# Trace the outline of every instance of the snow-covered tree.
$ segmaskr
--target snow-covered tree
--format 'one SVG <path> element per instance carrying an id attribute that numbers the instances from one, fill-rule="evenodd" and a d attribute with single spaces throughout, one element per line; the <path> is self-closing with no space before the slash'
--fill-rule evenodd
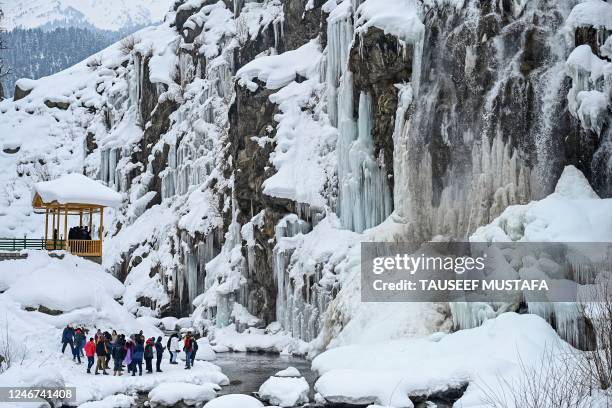
<path id="1" fill-rule="evenodd" d="M 4 99 L 4 90 L 2 82 L 2 78 L 9 74 L 10 70 L 5 60 L 3 55 L 3 51 L 7 49 L 7 46 L 5 42 L 4 34 L 4 30 L 2 27 L 2 23 L 4 15 L 2 10 L 0 7 L 0 100 Z"/>

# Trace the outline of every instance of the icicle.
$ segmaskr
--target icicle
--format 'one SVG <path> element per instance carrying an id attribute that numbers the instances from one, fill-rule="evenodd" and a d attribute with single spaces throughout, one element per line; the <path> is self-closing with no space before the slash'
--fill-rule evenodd
<path id="1" fill-rule="evenodd" d="M 357 232 L 361 232 L 382 222 L 392 212 L 392 200 L 385 170 L 373 156 L 372 117 L 372 103 L 369 95 L 361 92 L 359 103 L 359 114 L 357 130 L 358 137 L 355 141 L 355 124 L 352 118 L 352 84 L 350 72 L 346 72 L 343 80 L 341 97 L 342 109 L 339 126 L 338 157 L 339 168 L 338 172 L 340 193 L 338 213 L 342 222 L 343 226 Z"/>

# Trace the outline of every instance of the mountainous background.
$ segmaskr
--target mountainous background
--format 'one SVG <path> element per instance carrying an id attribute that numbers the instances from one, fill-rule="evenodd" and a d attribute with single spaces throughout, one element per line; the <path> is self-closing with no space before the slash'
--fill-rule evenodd
<path id="1" fill-rule="evenodd" d="M 12 96 L 16 79 L 24 77 L 35 79 L 52 74 L 73 65 L 135 31 L 143 27 L 160 21 L 170 5 L 167 0 L 112 0 L 108 1 L 84 0 L 39 0 L 35 1 L 7 0 L 0 5 L 4 14 L 2 26 L 7 32 L 5 36 L 9 49 L 5 51 L 5 57 L 13 72 L 2 80 L 7 96 Z"/>

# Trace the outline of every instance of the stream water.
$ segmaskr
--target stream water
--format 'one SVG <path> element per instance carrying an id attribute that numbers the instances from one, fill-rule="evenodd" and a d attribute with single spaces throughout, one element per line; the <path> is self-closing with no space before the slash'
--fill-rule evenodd
<path id="1" fill-rule="evenodd" d="M 277 372 L 286 368 L 292 366 L 299 370 L 311 386 L 311 400 L 312 398 L 312 387 L 316 379 L 316 374 L 312 372 L 310 362 L 305 359 L 293 356 L 272 354 L 246 353 L 219 353 L 216 360 L 212 362 L 222 368 L 222 372 L 230 379 L 230 385 L 223 387 L 219 394 L 223 395 L 226 394 L 239 393 L 252 395 L 257 392 L 260 386 L 271 376 Z"/>

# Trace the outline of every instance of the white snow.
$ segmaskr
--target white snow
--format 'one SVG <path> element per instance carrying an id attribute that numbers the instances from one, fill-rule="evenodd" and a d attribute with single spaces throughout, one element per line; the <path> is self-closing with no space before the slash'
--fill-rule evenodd
<path id="1" fill-rule="evenodd" d="M 57 0 L 53 1 L 41 0 L 29 1 L 13 0 L 2 5 L 5 16 L 3 23 L 8 31 L 18 27 L 25 28 L 34 28 L 49 25 L 83 26 L 90 25 L 100 29 L 117 31 L 135 26 L 147 25 L 156 22 L 161 21 L 165 13 L 169 8 L 169 2 L 165 0 L 108 0 L 104 1 L 90 0 Z"/>
<path id="2" fill-rule="evenodd" d="M 612 91 L 610 84 L 612 80 L 612 63 L 600 58 L 593 53 L 589 45 L 583 44 L 573 49 L 566 62 L 566 72 L 572 79 L 572 86 L 567 95 L 569 111 L 580 119 L 583 128 L 593 130 L 598 136 L 607 122 L 608 113 Z"/>
<path id="3" fill-rule="evenodd" d="M 221 388 L 216 384 L 209 383 L 199 384 L 195 384 L 171 382 L 159 384 L 149 392 L 148 396 L 152 407 L 161 406 L 170 406 L 182 401 L 185 405 L 197 405 L 211 400 L 216 397 L 216 391 Z"/>
<path id="4" fill-rule="evenodd" d="M 24 307 L 33 307 L 44 306 L 49 309 L 67 312 L 91 306 L 95 307 L 100 312 L 107 313 L 114 309 L 114 299 L 120 298 L 124 292 L 124 286 L 115 278 L 106 272 L 96 263 L 65 253 L 63 259 L 51 258 L 46 252 L 33 250 L 25 252 L 29 257 L 24 260 L 11 260 L 0 262 L 0 291 L 4 292 L 3 296 L 19 303 Z M 90 292 L 91 288 L 95 288 L 95 296 Z"/>
<path id="5" fill-rule="evenodd" d="M 30 251 L 26 259 L 0 262 L 0 279 L 3 291 L 0 295 L 0 327 L 8 328 L 8 336 L 2 338 L 1 342 L 8 341 L 13 349 L 23 355 L 23 363 L 18 360 L 13 366 L 0 376 L 0 386 L 38 385 L 73 386 L 77 388 L 76 404 L 98 401 L 90 407 L 110 406 L 117 407 L 129 406 L 134 397 L 114 394 L 131 394 L 136 391 L 147 392 L 162 384 L 174 383 L 204 385 L 207 391 L 200 391 L 198 399 L 206 394 L 206 399 L 214 397 L 214 389 L 230 382 L 218 367 L 205 361 L 201 361 L 188 371 L 182 367 L 167 364 L 167 357 L 162 364 L 163 372 L 143 376 L 97 377 L 93 382 L 91 376 L 86 374 L 84 365 L 77 365 L 73 363 L 68 350 L 65 356 L 60 353 L 62 329 L 68 324 L 87 327 L 91 335 L 97 330 L 116 330 L 127 335 L 143 330 L 146 337 L 163 335 L 154 325 L 160 323 L 155 319 L 137 319 L 112 298 L 123 294 L 123 285 L 96 264 L 67 254 L 61 260 L 49 257 L 45 252 Z M 30 312 L 22 309 L 27 305 L 44 304 L 48 307 L 63 310 L 61 314 L 55 316 L 35 311 Z M 169 397 L 161 387 L 154 395 Z M 41 370 L 32 370 L 32 367 L 45 367 Z"/>
<path id="6" fill-rule="evenodd" d="M 275 137 L 276 147 L 270 158 L 272 163 L 277 171 L 274 175 L 265 180 L 263 184 L 265 194 L 270 196 L 291 199 L 301 203 L 309 204 L 317 208 L 323 208 L 326 202 L 323 196 L 323 190 L 333 177 L 336 157 L 333 153 L 337 137 L 337 131 L 327 123 L 317 120 L 318 107 L 314 113 L 307 109 L 318 99 L 321 88 L 316 79 L 312 79 L 300 83 L 292 82 L 276 93 L 270 96 L 270 100 L 279 106 L 281 113 L 274 116 L 278 124 Z"/>
<path id="7" fill-rule="evenodd" d="M 250 396 L 241 394 L 230 394 L 228 395 L 224 395 L 214 399 L 205 404 L 203 408 L 256 408 L 263 407 L 262 403 L 256 399 Z"/>
<path id="8" fill-rule="evenodd" d="M 75 203 L 100 205 L 110 207 L 119 207 L 122 202 L 122 195 L 96 181 L 81 174 L 71 173 L 53 180 L 34 184 L 33 192 L 39 194 L 44 203 L 51 203 L 56 202 L 60 204 Z"/>
<path id="9" fill-rule="evenodd" d="M 196 360 L 210 361 L 214 361 L 216 358 L 216 354 L 209 342 L 208 338 L 202 337 L 197 340 L 198 348 L 196 356 Z"/>
<path id="10" fill-rule="evenodd" d="M 116 394 L 103 398 L 102 400 L 96 401 L 87 402 L 83 404 L 79 405 L 79 408 L 129 408 L 136 402 L 136 397 L 123 394 Z"/>
<path id="11" fill-rule="evenodd" d="M 301 377 L 301 374 L 297 368 L 291 366 L 274 374 L 274 377 Z"/>
<path id="12" fill-rule="evenodd" d="M 557 185 L 555 192 L 542 200 L 531 202 L 527 204 L 510 206 L 497 218 L 490 225 L 479 227 L 469 239 L 474 242 L 511 241 L 550 242 L 612 242 L 612 199 L 599 199 L 593 191 L 588 182 L 580 172 L 572 166 L 567 166 L 564 171 Z"/>
<path id="13" fill-rule="evenodd" d="M 544 320 L 537 316 L 508 313 L 486 322 L 480 327 L 449 334 L 436 341 L 425 338 L 418 339 L 412 338 L 383 342 L 333 348 L 313 359 L 313 368 L 322 375 L 315 384 L 315 390 L 329 402 L 337 403 L 389 405 L 395 407 L 413 407 L 408 395 L 426 395 L 470 382 L 466 392 L 457 402 L 458 406 L 479 406 L 482 402 L 483 385 L 494 386 L 498 375 L 509 381 L 520 372 L 519 357 L 529 364 L 537 363 L 547 346 L 558 343 L 561 350 L 568 345 L 561 343 L 556 333 Z"/>
<path id="14" fill-rule="evenodd" d="M 392 34 L 409 43 L 415 43 L 419 41 L 424 31 L 424 26 L 418 15 L 418 6 L 416 0 L 369 0 L 362 3 L 356 11 L 357 18 L 355 24 L 356 32 L 364 31 L 373 26 L 381 29 L 386 33 Z"/>
<path id="15" fill-rule="evenodd" d="M 573 28 L 571 29 L 582 26 L 592 26 L 596 28 L 604 28 L 612 31 L 612 4 L 602 0 L 587 0 L 582 2 L 581 2 L 574 7 L 566 20 L 566 26 Z"/>
<path id="16" fill-rule="evenodd" d="M 275 375 L 266 380 L 260 387 L 258 393 L 259 397 L 273 405 L 283 407 L 294 407 L 309 402 L 308 394 L 311 388 L 307 381 L 302 377 L 280 377 Z"/>
<path id="17" fill-rule="evenodd" d="M 267 89 L 278 89 L 292 82 L 299 75 L 306 78 L 310 78 L 317 74 L 316 70 L 316 66 L 321 57 L 321 52 L 319 42 L 315 39 L 296 49 L 282 53 L 284 54 L 256 58 L 238 70 L 236 75 L 241 85 L 246 85 L 255 78 L 265 83 Z"/>
<path id="18" fill-rule="evenodd" d="M 210 340 L 214 349 L 219 351 L 250 352 L 267 352 L 289 354 L 303 355 L 307 353 L 309 348 L 307 343 L 297 339 L 286 333 L 282 332 L 274 334 L 268 333 L 263 329 L 250 328 L 239 334 L 233 326 L 214 329 L 214 334 Z"/>

